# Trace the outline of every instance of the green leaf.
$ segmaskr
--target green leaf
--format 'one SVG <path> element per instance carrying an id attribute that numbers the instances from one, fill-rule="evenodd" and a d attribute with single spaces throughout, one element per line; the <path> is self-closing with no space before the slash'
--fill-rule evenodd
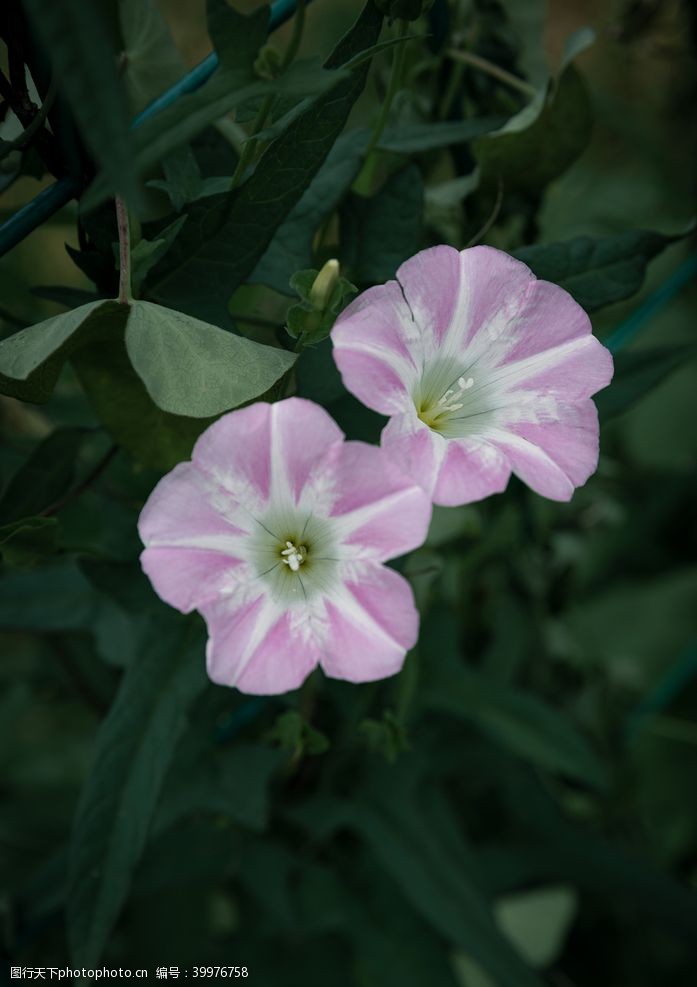
<path id="1" fill-rule="evenodd" d="M 265 284 L 284 294 L 290 294 L 289 281 L 294 272 L 313 267 L 312 238 L 322 222 L 333 212 L 359 172 L 369 135 L 363 131 L 353 131 L 339 137 L 332 147 L 324 162 L 297 203 L 275 232 L 272 240 L 249 276 L 251 282 Z"/>
<path id="2" fill-rule="evenodd" d="M 175 211 L 179 212 L 185 204 L 199 198 L 204 190 L 204 181 L 195 155 L 190 145 L 184 145 L 176 149 L 166 156 L 162 162 L 162 169 L 164 173 L 164 180 L 152 180 L 146 184 L 150 187 L 157 188 L 166 193 Z M 229 177 L 222 179 L 229 188 Z M 206 194 L 213 194 L 210 190 Z M 217 192 L 225 189 L 216 189 Z"/>
<path id="3" fill-rule="evenodd" d="M 589 312 L 630 297 L 638 291 L 643 283 L 648 262 L 668 246 L 692 232 L 692 228 L 680 234 L 668 235 L 640 230 L 599 238 L 584 236 L 556 243 L 524 247 L 514 252 L 514 256 L 528 265 L 537 277 L 557 283 L 566 290 Z"/>
<path id="4" fill-rule="evenodd" d="M 573 59 L 593 42 L 593 32 L 586 28 L 579 31 L 569 40 L 557 79 L 548 83 L 525 108 L 512 118 L 499 130 L 474 140 L 473 150 L 479 169 L 480 187 L 491 188 L 503 183 L 504 194 L 514 191 L 537 193 L 572 164 L 586 147 L 592 129 L 592 110 L 583 80 L 573 64 Z"/>
<path id="5" fill-rule="evenodd" d="M 607 780 L 605 768 L 585 740 L 564 717 L 532 695 L 504 686 L 464 667 L 450 663 L 441 667 L 425 695 L 426 704 L 436 709 L 470 721 L 513 753 L 548 771 L 563 774 L 597 788 L 605 787 Z"/>
<path id="6" fill-rule="evenodd" d="M 240 337 L 176 311 L 149 302 L 137 301 L 132 304 L 125 335 L 126 348 L 132 364 L 156 405 L 167 413 L 195 418 L 212 417 L 256 398 L 268 391 L 292 366 L 296 358 L 294 354 Z"/>
<path id="7" fill-rule="evenodd" d="M 138 198 L 138 189 L 129 139 L 129 117 L 126 96 L 117 74 L 115 53 L 100 5 L 76 0 L 62 0 L 61 4 L 49 0 L 24 0 L 38 36 L 50 59 L 61 90 L 67 98 L 83 139 L 106 176 L 112 189 L 133 202 Z"/>
<path id="8" fill-rule="evenodd" d="M 388 127 L 379 139 L 378 147 L 383 150 L 403 154 L 416 154 L 471 141 L 475 138 L 500 128 L 504 121 L 501 117 L 482 117 L 467 120 L 426 123 L 403 124 L 398 126 Z"/>
<path id="9" fill-rule="evenodd" d="M 227 303 L 234 290 L 251 274 L 279 226 L 298 201 L 325 159 L 346 121 L 350 110 L 363 87 L 367 71 L 367 64 L 332 87 L 331 92 L 313 102 L 264 153 L 251 177 L 232 195 L 211 196 L 191 204 L 187 210 L 190 220 L 165 260 L 151 274 L 145 286 L 149 296 L 163 303 L 222 324 L 227 318 Z M 370 2 L 354 26 L 327 60 L 327 67 L 333 69 L 374 44 L 383 20 Z"/>
<path id="10" fill-rule="evenodd" d="M 142 237 L 131 251 L 131 279 L 132 289 L 135 294 L 139 293 L 141 285 L 150 270 L 168 251 L 186 221 L 186 216 L 181 216 L 158 233 L 157 237 L 151 240 Z"/>
<path id="11" fill-rule="evenodd" d="M 418 251 L 421 244 L 423 204 L 423 183 L 418 168 L 412 164 L 391 176 L 374 197 L 369 198 L 353 195 L 348 198 L 341 213 L 346 253 L 343 259 L 355 280 L 361 283 L 380 283 L 392 278 L 400 264 Z"/>
<path id="12" fill-rule="evenodd" d="M 118 0 L 119 21 L 124 48 L 122 55 L 123 77 L 128 95 L 131 112 L 135 114 L 181 78 L 187 67 L 174 43 L 167 23 L 160 13 L 154 0 Z"/>
<path id="13" fill-rule="evenodd" d="M 614 375 L 612 385 L 594 397 L 600 418 L 603 423 L 624 412 L 648 394 L 672 372 L 686 365 L 697 356 L 697 345 L 692 344 L 669 346 L 619 352 L 614 355 Z"/>
<path id="14" fill-rule="evenodd" d="M 57 631 L 87 628 L 98 615 L 101 601 L 98 595 L 73 563 L 63 561 L 44 566 L 39 572 L 4 574 L 0 583 L 0 628 L 4 630 L 23 629 L 38 631 Z"/>
<path id="15" fill-rule="evenodd" d="M 495 907 L 496 920 L 503 932 L 532 966 L 539 969 L 549 966 L 562 952 L 565 940 L 577 911 L 578 899 L 574 889 L 566 886 L 550 886 L 503 897 L 498 900 Z"/>
<path id="16" fill-rule="evenodd" d="M 325 753 L 329 748 L 329 742 L 326 736 L 306 721 L 300 713 L 295 710 L 288 710 L 277 717 L 273 726 L 267 735 L 267 740 L 278 744 L 281 749 L 291 752 L 294 759 L 298 759 L 305 754 L 316 755 Z"/>
<path id="17" fill-rule="evenodd" d="M 88 430 L 81 428 L 62 428 L 52 433 L 34 448 L 30 456 L 9 482 L 0 500 L 0 519 L 4 522 L 14 521 L 37 514 L 58 500 L 72 484 L 74 476 L 77 457 L 88 434 Z"/>
<path id="18" fill-rule="evenodd" d="M 144 651 L 126 672 L 114 704 L 99 730 L 92 767 L 78 803 L 70 847 L 67 929 L 71 955 L 75 965 L 91 967 L 98 962 L 130 887 L 132 876 L 146 842 L 148 830 L 175 747 L 186 725 L 186 712 L 206 684 L 202 643 L 195 624 L 172 618 L 169 623 L 159 622 Z"/>
<path id="19" fill-rule="evenodd" d="M 72 362 L 96 416 L 118 445 L 125 449 L 138 461 L 156 470 L 167 471 L 179 462 L 189 458 L 194 443 L 201 432 L 210 423 L 210 419 L 195 419 L 164 413 L 153 401 L 129 360 L 122 333 L 116 333 L 100 342 L 100 346 L 86 346 L 74 355 Z"/>
<path id="20" fill-rule="evenodd" d="M 0 392 L 21 400 L 37 402 L 47 401 L 50 397 L 65 360 L 97 330 L 116 331 L 127 315 L 126 307 L 111 301 L 98 300 L 24 329 L 0 342 Z"/>
<path id="21" fill-rule="evenodd" d="M 57 548 L 58 532 L 58 522 L 56 518 L 40 517 L 27 517 L 12 523 L 0 526 L 0 556 L 8 566 L 18 569 L 29 569 L 45 558 L 54 554 Z"/>

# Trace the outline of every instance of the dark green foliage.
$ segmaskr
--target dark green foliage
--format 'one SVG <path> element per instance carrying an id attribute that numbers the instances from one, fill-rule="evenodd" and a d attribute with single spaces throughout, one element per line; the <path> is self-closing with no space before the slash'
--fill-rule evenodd
<path id="1" fill-rule="evenodd" d="M 413 0 L 369 0 L 363 5 L 314 0 L 299 54 L 286 51 L 294 29 L 268 39 L 269 6 L 208 0 L 206 24 L 197 4 L 26 0 L 27 23 L 12 0 L 0 12 L 0 34 L 8 50 L 3 85 L 2 177 L 3 215 L 32 193 L 28 176 L 76 170 L 90 188 L 0 265 L 0 953 L 9 966 L 178 969 L 181 985 L 198 965 L 247 966 L 249 983 L 288 987 L 491 987 L 690 985 L 695 967 L 696 734 L 695 401 L 694 227 L 676 235 L 694 214 L 692 105 L 688 5 L 673 5 L 668 59 L 664 23 L 628 9 L 614 11 L 588 56 L 589 30 L 574 35 L 553 79 L 543 58 L 585 14 L 582 6 L 484 0 L 464 4 Z M 383 283 L 417 250 L 445 241 L 459 249 L 481 243 L 504 249 L 578 300 L 614 353 L 614 383 L 595 397 L 601 423 L 599 468 L 567 505 L 544 500 L 513 479 L 503 494 L 459 508 L 435 508 L 425 545 L 390 564 L 411 583 L 420 619 L 419 639 L 394 677 L 360 686 L 314 673 L 296 693 L 259 697 L 212 684 L 206 678 L 206 628 L 200 615 L 182 616 L 158 599 L 141 567 L 137 518 L 163 473 L 189 458 L 200 432 L 230 408 L 297 395 L 322 405 L 351 441 L 378 443 L 387 420 L 348 394 L 333 358 L 329 331 L 354 292 Z M 168 88 L 206 45 L 205 30 L 221 62 L 206 83 L 129 130 L 129 118 Z M 121 278 L 114 191 L 130 199 L 130 277 Z M 55 70 L 59 96 L 45 126 L 30 134 L 38 102 Z M 330 52 L 353 9 L 358 19 Z"/>
<path id="2" fill-rule="evenodd" d="M 599 238 L 579 237 L 566 242 L 529 246 L 516 251 L 515 256 L 529 265 L 537 277 L 555 282 L 569 292 L 589 312 L 629 297 L 638 291 L 643 282 L 648 262 L 683 235 L 665 235 L 649 231 L 632 231 L 613 236 Z"/>
<path id="3" fill-rule="evenodd" d="M 78 0 L 66 0 L 59 5 L 47 0 L 24 0 L 34 27 L 51 59 L 52 67 L 59 85 L 66 96 L 79 126 L 81 136 L 107 177 L 112 189 L 129 198 L 137 197 L 136 175 L 128 137 L 128 111 L 127 102 L 117 74 L 116 53 L 109 37 L 107 19 L 98 4 L 85 4 Z"/>
<path id="4" fill-rule="evenodd" d="M 324 161 L 343 127 L 352 106 L 363 87 L 367 70 L 366 64 L 343 81 L 337 83 L 326 96 L 314 102 L 266 150 L 253 174 L 236 194 L 226 193 L 208 197 L 188 207 L 186 227 L 168 254 L 166 269 L 156 268 L 145 284 L 152 298 L 199 316 L 203 310 L 211 322 L 225 323 L 228 299 L 237 286 L 251 274 L 277 229 L 297 202 Z M 340 43 L 327 61 L 327 68 L 333 69 L 375 44 L 382 20 L 369 2 L 358 22 Z M 277 176 L 280 169 L 284 174 L 283 184 L 279 187 Z"/>

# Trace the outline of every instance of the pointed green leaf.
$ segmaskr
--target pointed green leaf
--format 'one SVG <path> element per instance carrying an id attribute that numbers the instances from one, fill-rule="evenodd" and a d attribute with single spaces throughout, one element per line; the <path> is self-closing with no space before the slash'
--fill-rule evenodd
<path id="1" fill-rule="evenodd" d="M 502 685 L 466 668 L 452 664 L 440 668 L 435 681 L 428 689 L 425 700 L 431 707 L 469 721 L 517 755 L 548 771 L 558 772 L 595 787 L 602 787 L 608 782 L 604 766 L 583 737 L 565 717 L 532 695 Z"/>
<path id="2" fill-rule="evenodd" d="M 624 351 L 614 354 L 614 376 L 612 385 L 594 397 L 600 418 L 603 423 L 622 413 L 648 394 L 672 372 L 684 366 L 697 356 L 697 346 L 693 344 L 675 346 L 655 347 L 645 349 Z"/>
<path id="3" fill-rule="evenodd" d="M 570 39 L 557 78 L 540 91 L 527 106 L 512 118 L 499 130 L 479 138 L 473 142 L 473 151 L 478 164 L 481 188 L 490 188 L 502 183 L 504 192 L 517 191 L 537 193 L 572 164 L 584 149 L 589 139 L 592 126 L 592 111 L 583 79 L 573 64 L 573 59 L 593 42 L 593 32 L 583 28 Z"/>
<path id="4" fill-rule="evenodd" d="M 186 712 L 206 684 L 202 641 L 196 624 L 173 618 L 168 622 L 159 621 L 142 653 L 126 672 L 114 704 L 99 730 L 92 767 L 78 803 L 70 848 L 67 922 L 70 950 L 75 965 L 90 967 L 98 962 L 130 887 L 132 876 L 144 847 L 157 800 L 176 745 L 186 725 Z"/>
<path id="5" fill-rule="evenodd" d="M 538 277 L 558 284 L 566 290 L 589 312 L 630 297 L 639 290 L 643 282 L 648 263 L 666 247 L 692 232 L 691 228 L 680 234 L 666 235 L 644 230 L 637 230 L 606 237 L 580 236 L 567 241 L 525 247 L 515 251 L 514 256 L 528 265 Z"/>
<path id="6" fill-rule="evenodd" d="M 413 163 L 390 177 L 375 196 L 369 198 L 353 195 L 348 198 L 341 213 L 346 253 L 342 259 L 348 265 L 350 277 L 360 283 L 380 283 L 392 278 L 400 264 L 418 251 L 421 245 L 423 202 L 424 198 L 423 183 L 419 170 Z"/>
<path id="7" fill-rule="evenodd" d="M 280 349 L 266 346 L 233 334 L 176 311 L 149 302 L 137 301 L 132 304 L 126 331 L 126 346 L 131 362 L 157 406 L 168 413 L 196 418 L 211 417 L 259 397 L 271 388 L 295 362 L 296 355 Z"/>
<path id="8" fill-rule="evenodd" d="M 65 360 L 93 333 L 99 331 L 117 331 L 127 315 L 127 308 L 112 301 L 98 300 L 26 328 L 0 342 L 0 392 L 22 400 L 40 403 L 49 399 Z"/>

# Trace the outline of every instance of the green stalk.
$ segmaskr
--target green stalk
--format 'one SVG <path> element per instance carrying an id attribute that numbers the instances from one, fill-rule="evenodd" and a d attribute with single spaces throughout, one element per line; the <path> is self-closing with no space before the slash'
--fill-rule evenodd
<path id="1" fill-rule="evenodd" d="M 408 23 L 404 20 L 399 20 L 397 36 L 401 43 L 397 44 L 393 58 L 390 78 L 387 91 L 381 109 L 380 114 L 373 129 L 366 151 L 364 165 L 354 184 L 354 190 L 360 194 L 367 195 L 371 190 L 374 176 L 379 156 L 377 146 L 387 124 L 394 99 L 401 86 L 406 60 L 406 43 L 402 41 L 408 29 Z"/>
<path id="2" fill-rule="evenodd" d="M 130 229 L 128 211 L 126 204 L 120 196 L 115 199 L 119 244 L 119 283 L 118 302 L 122 304 L 128 304 L 132 299 L 131 280 Z"/>

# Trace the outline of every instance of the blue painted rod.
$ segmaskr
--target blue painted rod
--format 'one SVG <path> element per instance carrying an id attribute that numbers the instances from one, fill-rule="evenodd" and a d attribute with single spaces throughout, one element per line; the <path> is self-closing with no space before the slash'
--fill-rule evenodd
<path id="1" fill-rule="evenodd" d="M 79 194 L 81 187 L 79 181 L 74 176 L 65 176 L 43 190 L 32 200 L 20 209 L 0 227 L 0 256 L 4 255 L 56 212 Z M 209 79 L 219 65 L 217 55 L 213 52 L 181 79 L 160 95 L 133 119 L 131 126 L 135 128 L 162 110 L 171 105 L 181 96 L 195 91 Z M 295 14 L 297 0 L 275 0 L 271 7 L 269 32 L 276 30 Z"/>

